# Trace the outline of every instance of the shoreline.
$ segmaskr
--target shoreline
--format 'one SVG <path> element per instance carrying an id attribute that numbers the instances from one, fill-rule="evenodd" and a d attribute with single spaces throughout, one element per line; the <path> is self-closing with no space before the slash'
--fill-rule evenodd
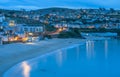
<path id="1" fill-rule="evenodd" d="M 68 46 L 67 46 L 63 48 L 58 49 L 50 52 L 44 53 L 46 54 L 42 54 L 39 56 L 35 57 L 31 59 L 26 60 L 16 64 L 5 72 L 3 75 L 3 77 L 7 77 L 13 70 L 14 72 L 14 68 L 16 68 L 16 67 L 21 65 L 22 64 L 27 62 L 28 63 L 32 63 L 36 60 L 38 60 L 44 57 L 52 55 L 57 53 L 57 51 L 58 53 L 60 49 L 63 53 L 64 51 L 65 50 L 71 48 L 78 47 L 76 46 L 81 46 L 85 45 L 85 42 L 80 44 L 75 44 Z"/>
<path id="2" fill-rule="evenodd" d="M 23 61 L 35 58 L 51 52 L 55 51 L 59 49 L 65 48 L 75 44 L 79 44 L 83 43 L 82 44 L 86 42 L 86 39 L 52 39 L 48 40 L 44 40 L 37 43 L 29 43 L 21 44 L 23 43 L 18 44 L 20 43 L 16 44 L 12 44 L 9 46 L 17 46 L 19 47 L 14 47 L 12 48 L 8 46 L 10 45 L 6 45 L 6 47 L 3 45 L 2 50 L 1 50 L 0 51 L 1 52 L 0 57 L 0 77 L 3 77 L 3 74 L 12 67 L 17 64 Z M 9 48 L 7 49 L 12 51 L 5 51 L 6 49 L 5 48 Z M 0 46 L 0 50 L 1 48 Z"/>

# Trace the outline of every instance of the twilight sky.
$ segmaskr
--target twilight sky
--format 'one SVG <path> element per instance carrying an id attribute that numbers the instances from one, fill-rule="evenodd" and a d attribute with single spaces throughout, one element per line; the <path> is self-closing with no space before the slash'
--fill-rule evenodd
<path id="1" fill-rule="evenodd" d="M 0 8 L 11 9 L 18 9 L 22 8 L 27 9 L 38 9 L 42 8 L 55 7 L 61 7 L 76 8 L 97 8 L 101 7 L 108 8 L 113 8 L 120 9 L 120 0 L 0 0 Z"/>

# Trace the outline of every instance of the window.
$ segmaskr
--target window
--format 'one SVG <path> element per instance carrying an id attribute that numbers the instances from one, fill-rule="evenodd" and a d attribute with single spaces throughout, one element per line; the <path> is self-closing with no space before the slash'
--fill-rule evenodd
<path id="1" fill-rule="evenodd" d="M 39 32 L 39 28 L 36 28 L 36 32 Z"/>
<path id="2" fill-rule="evenodd" d="M 32 32 L 32 28 L 30 28 L 30 32 Z"/>
<path id="3" fill-rule="evenodd" d="M 24 31 L 28 31 L 28 28 L 24 28 Z"/>
<path id="4" fill-rule="evenodd" d="M 40 27 L 39 30 L 41 33 L 43 31 L 43 27 Z"/>
<path id="5" fill-rule="evenodd" d="M 33 32 L 35 32 L 35 28 L 33 28 Z"/>

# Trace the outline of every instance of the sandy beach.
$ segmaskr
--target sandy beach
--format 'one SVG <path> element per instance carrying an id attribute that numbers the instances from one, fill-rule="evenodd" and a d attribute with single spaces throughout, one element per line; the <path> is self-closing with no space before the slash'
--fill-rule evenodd
<path id="1" fill-rule="evenodd" d="M 2 45 L 0 47 L 0 77 L 2 77 L 5 72 L 9 69 L 16 64 L 25 60 L 31 59 L 44 54 L 47 53 L 54 51 L 58 49 L 63 48 L 70 46 L 74 44 L 80 44 L 85 43 L 86 40 L 82 39 L 48 39 L 50 40 L 45 40 L 35 43 L 18 43 L 14 44 Z"/>

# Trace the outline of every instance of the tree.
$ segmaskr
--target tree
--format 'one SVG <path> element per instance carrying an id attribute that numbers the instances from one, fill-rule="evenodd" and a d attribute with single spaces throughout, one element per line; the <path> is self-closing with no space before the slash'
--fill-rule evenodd
<path id="1" fill-rule="evenodd" d="M 55 31 L 57 29 L 55 27 L 50 25 L 46 25 L 45 27 L 46 31 Z"/>

